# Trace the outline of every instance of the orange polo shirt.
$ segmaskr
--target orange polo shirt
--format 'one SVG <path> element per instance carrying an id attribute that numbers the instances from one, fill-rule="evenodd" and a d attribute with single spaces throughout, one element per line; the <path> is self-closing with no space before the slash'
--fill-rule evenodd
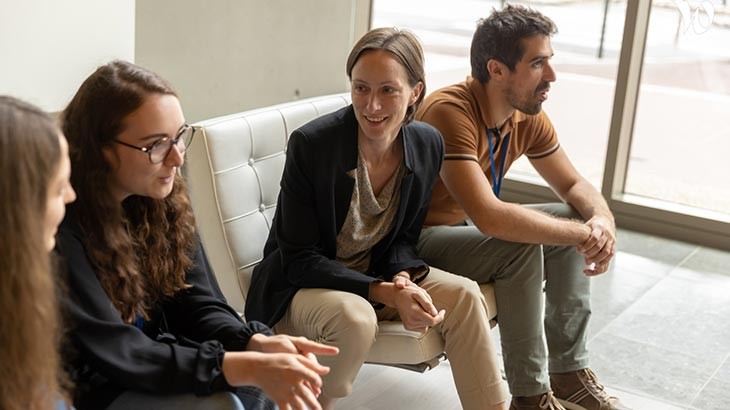
<path id="1" fill-rule="evenodd" d="M 492 185 L 491 164 L 487 134 L 487 128 L 494 128 L 495 124 L 490 117 L 486 89 L 478 80 L 468 77 L 466 81 L 437 90 L 427 96 L 416 115 L 415 119 L 431 124 L 441 132 L 445 143 L 445 160 L 469 160 L 476 161 Z M 530 158 L 540 158 L 551 154 L 558 150 L 559 144 L 553 125 L 543 110 L 536 115 L 528 115 L 516 110 L 512 116 L 505 122 L 500 131 L 502 138 L 510 132 L 510 140 L 504 167 L 505 175 L 513 162 L 523 154 Z M 439 176 L 435 184 L 425 225 L 452 225 L 462 222 L 468 218 L 464 210 L 450 194 Z M 496 169 L 498 173 L 502 149 L 501 142 L 495 153 Z M 492 132 L 492 145 L 496 144 L 497 136 Z"/>

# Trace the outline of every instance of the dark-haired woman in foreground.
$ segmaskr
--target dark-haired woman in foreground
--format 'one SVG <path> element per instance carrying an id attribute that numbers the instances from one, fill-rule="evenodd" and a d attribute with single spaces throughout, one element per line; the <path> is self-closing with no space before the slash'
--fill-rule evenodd
<path id="1" fill-rule="evenodd" d="M 193 129 L 186 124 L 180 104 L 172 88 L 156 74 L 127 62 L 115 61 L 97 69 L 82 85 L 63 114 L 63 129 L 69 140 L 74 175 L 72 182 L 79 199 L 69 210 L 59 232 L 59 250 L 68 265 L 70 336 L 77 358 L 70 364 L 77 387 L 75 402 L 79 409 L 239 409 L 242 401 L 247 410 L 274 407 L 256 388 L 239 386 L 258 386 L 283 409 L 319 409 L 316 398 L 320 391 L 322 375 L 329 370 L 318 363 L 313 354 L 334 354 L 337 350 L 300 338 L 273 336 L 267 327 L 257 322 L 244 323 L 225 302 L 195 231 L 195 224 L 184 182 L 178 171 L 184 160 L 183 154 L 193 138 Z"/>

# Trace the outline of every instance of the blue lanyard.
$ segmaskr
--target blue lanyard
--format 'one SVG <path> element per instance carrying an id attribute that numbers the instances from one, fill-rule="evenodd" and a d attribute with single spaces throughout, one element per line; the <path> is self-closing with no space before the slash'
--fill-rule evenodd
<path id="1" fill-rule="evenodd" d="M 502 157 L 499 170 L 499 176 L 496 171 L 493 145 L 491 139 L 491 130 L 487 127 L 487 138 L 489 146 L 489 150 L 491 170 L 492 175 L 493 191 L 496 197 L 499 197 L 501 189 L 502 182 L 504 175 L 504 170 L 509 144 L 510 133 L 508 132 L 504 139 L 500 153 Z M 494 130 L 498 142 L 501 137 L 499 129 Z"/>
<path id="2" fill-rule="evenodd" d="M 135 323 L 136 327 L 137 327 L 141 330 L 143 330 L 144 323 L 142 315 L 138 315 Z"/>

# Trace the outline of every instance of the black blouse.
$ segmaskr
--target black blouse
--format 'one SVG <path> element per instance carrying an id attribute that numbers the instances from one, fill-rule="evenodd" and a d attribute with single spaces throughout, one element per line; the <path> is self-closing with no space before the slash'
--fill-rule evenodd
<path id="1" fill-rule="evenodd" d="M 66 267 L 64 276 L 67 294 L 63 301 L 68 328 L 65 362 L 76 388 L 74 403 L 79 410 L 104 408 L 124 390 L 134 390 L 160 394 L 191 393 L 202 395 L 230 388 L 223 377 L 221 369 L 224 351 L 244 351 L 251 336 L 256 333 L 272 334 L 269 328 L 258 322 L 244 323 L 233 309 L 227 305 L 199 240 L 194 255 L 194 265 L 186 274 L 186 282 L 193 287 L 178 293 L 175 297 L 160 301 L 151 311 L 151 319 L 138 326 L 124 322 L 100 284 L 82 241 L 83 235 L 73 204 L 67 207 L 67 215 L 59 228 L 56 250 Z"/>

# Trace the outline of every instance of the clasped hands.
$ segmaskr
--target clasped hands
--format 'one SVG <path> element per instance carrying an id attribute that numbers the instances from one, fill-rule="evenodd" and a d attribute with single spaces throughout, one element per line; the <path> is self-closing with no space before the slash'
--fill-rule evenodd
<path id="1" fill-rule="evenodd" d="M 601 216 L 595 216 L 584 223 L 590 230 L 589 236 L 585 242 L 576 246 L 577 251 L 584 255 L 587 267 L 583 272 L 589 276 L 597 276 L 607 271 L 611 260 L 615 253 L 616 236 L 615 235 L 615 226 L 612 220 Z"/>
<path id="2" fill-rule="evenodd" d="M 404 326 L 407 330 L 416 331 L 425 333 L 429 328 L 443 321 L 445 314 L 445 310 L 438 311 L 434 305 L 431 297 L 426 290 L 422 288 L 410 280 L 410 275 L 404 271 L 397 274 L 393 277 L 393 307 L 397 309 L 401 320 Z"/>

